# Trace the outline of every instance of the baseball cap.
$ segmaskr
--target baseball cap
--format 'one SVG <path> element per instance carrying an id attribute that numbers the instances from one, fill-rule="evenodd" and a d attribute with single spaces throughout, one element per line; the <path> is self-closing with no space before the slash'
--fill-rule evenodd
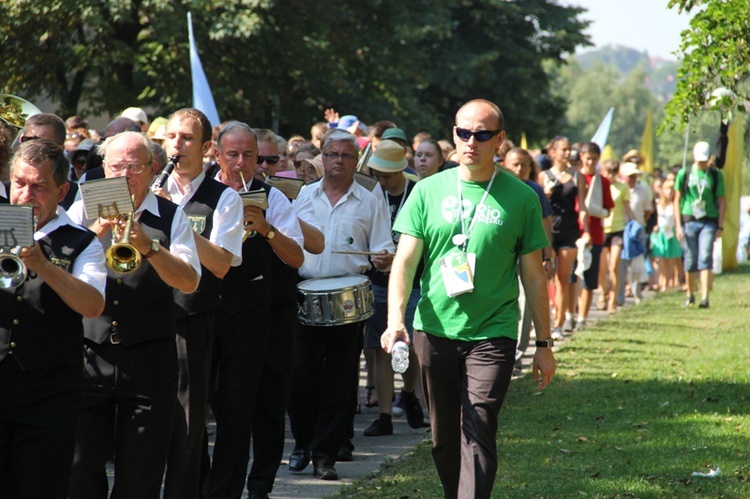
<path id="1" fill-rule="evenodd" d="M 695 144 L 693 151 L 694 160 L 700 162 L 704 161 L 708 161 L 711 153 L 710 146 L 706 141 L 700 141 Z"/>

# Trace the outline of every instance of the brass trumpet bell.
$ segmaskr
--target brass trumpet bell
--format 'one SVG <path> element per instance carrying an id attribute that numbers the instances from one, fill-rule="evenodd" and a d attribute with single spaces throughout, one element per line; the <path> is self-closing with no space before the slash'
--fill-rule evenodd
<path id="1" fill-rule="evenodd" d="M 8 94 L 0 94 L 0 119 L 12 128 L 17 131 L 21 129 L 25 126 L 26 121 L 30 116 L 43 113 L 42 111 L 30 102 L 22 98 Z"/>
<path id="2" fill-rule="evenodd" d="M 113 243 L 107 250 L 105 254 L 106 264 L 112 270 L 119 273 L 129 273 L 134 271 L 139 268 L 142 262 L 142 257 L 140 253 L 134 246 L 129 243 L 129 238 L 132 222 L 132 214 L 128 214 L 123 239 L 118 243 Z"/>
<path id="3" fill-rule="evenodd" d="M 12 290 L 20 286 L 26 280 L 28 272 L 26 267 L 22 260 L 19 257 L 12 253 L 2 252 L 4 253 L 0 253 L 0 289 L 8 289 Z"/>

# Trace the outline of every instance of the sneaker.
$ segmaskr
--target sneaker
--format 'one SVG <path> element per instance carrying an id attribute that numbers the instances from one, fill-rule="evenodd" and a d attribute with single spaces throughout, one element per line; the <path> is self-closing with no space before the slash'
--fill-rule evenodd
<path id="1" fill-rule="evenodd" d="M 695 296 L 693 295 L 689 295 L 683 305 L 684 308 L 692 307 L 694 305 L 695 301 Z"/>
<path id="2" fill-rule="evenodd" d="M 557 340 L 562 340 L 564 337 L 562 333 L 562 329 L 561 327 L 557 327 L 552 330 L 551 335 L 552 339 Z"/>
<path id="3" fill-rule="evenodd" d="M 575 331 L 579 331 L 580 330 L 585 329 L 585 328 L 587 324 L 587 319 L 585 318 L 580 318 L 576 323 Z"/>
<path id="4" fill-rule="evenodd" d="M 419 400 L 414 392 L 408 392 L 401 390 L 400 398 L 404 406 L 408 425 L 412 428 L 421 428 L 424 418 L 424 414 Z"/>
<path id="5" fill-rule="evenodd" d="M 705 309 L 709 308 L 709 301 L 707 298 L 702 300 L 701 301 L 699 304 L 699 308 Z"/>
<path id="6" fill-rule="evenodd" d="M 396 398 L 392 405 L 391 412 L 392 417 L 403 417 L 405 413 L 405 409 L 403 401 L 400 395 L 396 397 Z"/>
<path id="7" fill-rule="evenodd" d="M 575 319 L 571 318 L 566 318 L 563 324 L 562 331 L 567 332 L 571 332 L 574 330 L 575 326 Z"/>
<path id="8" fill-rule="evenodd" d="M 381 417 L 375 420 L 368 428 L 364 430 L 364 435 L 369 437 L 376 436 L 393 435 L 393 426 L 392 421 L 388 418 L 383 418 L 381 414 Z"/>

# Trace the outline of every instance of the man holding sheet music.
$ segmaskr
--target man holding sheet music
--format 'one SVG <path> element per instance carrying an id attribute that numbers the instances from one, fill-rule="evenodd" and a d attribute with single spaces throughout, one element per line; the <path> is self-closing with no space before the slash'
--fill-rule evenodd
<path id="1" fill-rule="evenodd" d="M 297 472 L 304 470 L 312 458 L 315 477 L 326 480 L 335 480 L 339 478 L 334 467 L 340 446 L 344 442 L 353 418 L 356 405 L 356 382 L 358 378 L 358 362 L 362 344 L 362 322 L 325 327 L 301 325 L 296 339 L 289 413 L 296 447 L 290 459 L 289 470 Z M 304 188 L 295 202 L 295 210 L 312 209 L 322 226 L 327 248 L 319 255 L 305 254 L 305 260 L 299 275 L 305 279 L 363 273 L 373 265 L 380 270 L 388 269 L 395 249 L 391 236 L 390 221 L 382 200 L 354 181 L 359 149 L 356 137 L 344 131 L 332 131 L 326 137 L 323 149 L 325 178 Z M 379 254 L 368 257 L 366 251 Z"/>
<path id="2" fill-rule="evenodd" d="M 205 175 L 203 171 L 203 157 L 211 146 L 212 126 L 203 112 L 193 108 L 186 108 L 177 111 L 170 117 L 166 126 L 165 150 L 169 157 L 179 156 L 179 160 L 163 188 L 156 192 L 171 200 L 183 209 L 191 223 L 202 268 L 201 281 L 196 292 L 188 294 L 175 289 L 176 337 L 179 370 L 176 414 L 165 479 L 164 498 L 198 497 L 203 443 L 207 412 L 212 343 L 215 329 L 215 312 L 220 302 L 221 281 L 232 266 L 238 266 L 242 261 L 243 209 L 240 198 L 233 189 Z"/>
<path id="3" fill-rule="evenodd" d="M 303 237 L 291 203 L 282 193 L 259 180 L 256 174 L 259 146 L 257 133 L 244 123 L 231 121 L 223 125 L 217 137 L 216 159 L 221 169 L 216 179 L 238 191 L 243 198 L 246 239 L 242 245 L 243 264 L 230 269 L 222 283 L 221 305 L 217 315 L 217 326 L 213 353 L 218 386 L 213 406 L 217 422 L 216 438 L 208 487 L 208 497 L 240 497 L 245 482 L 251 439 L 253 443 L 253 465 L 246 482 L 250 497 L 266 497 L 271 491 L 283 453 L 286 398 L 287 400 L 294 324 L 296 320 L 296 270 L 303 262 Z"/>
<path id="4" fill-rule="evenodd" d="M 34 209 L 3 205 L 0 214 L 0 245 L 22 245 L 19 255 L 28 272 L 26 279 L 17 287 L 0 289 L 0 407 L 0 494 L 4 497 L 66 498 L 75 443 L 74 437 L 80 407 L 82 317 L 96 317 L 103 311 L 106 276 L 102 248 L 92 232 L 72 222 L 58 204 L 67 194 L 69 166 L 61 146 L 46 140 L 36 140 L 23 143 L 12 158 L 10 173 L 10 204 L 26 205 Z"/>
<path id="5" fill-rule="evenodd" d="M 119 273 L 107 268 L 106 303 L 104 311 L 98 319 L 84 319 L 84 384 L 70 492 L 70 498 L 104 498 L 109 494 L 105 463 L 115 455 L 115 481 L 112 497 L 159 498 L 174 417 L 177 385 L 177 357 L 175 343 L 174 288 L 189 294 L 197 288 L 202 273 L 190 223 L 180 207 L 151 193 L 150 187 L 157 168 L 148 139 L 141 133 L 123 132 L 105 140 L 100 149 L 103 153 L 106 179 L 97 181 L 105 188 L 109 178 L 125 177 L 134 200 L 131 206 L 116 206 L 122 214 L 133 210 L 134 217 L 129 235 L 130 243 L 142 257 L 141 266 L 129 273 Z M 93 229 L 106 249 L 110 246 L 113 223 L 119 224 L 118 232 L 124 232 L 123 222 L 96 217 L 98 207 L 86 206 L 87 193 L 82 191 L 83 198 L 69 209 L 70 218 Z"/>

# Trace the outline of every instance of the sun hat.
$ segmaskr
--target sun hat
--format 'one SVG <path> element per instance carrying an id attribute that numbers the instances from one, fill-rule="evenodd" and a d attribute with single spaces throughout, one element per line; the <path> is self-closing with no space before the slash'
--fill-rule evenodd
<path id="1" fill-rule="evenodd" d="M 381 141 L 368 160 L 367 166 L 380 172 L 387 173 L 395 173 L 403 171 L 409 163 L 405 158 L 405 148 L 393 140 L 386 139 Z"/>
<path id="2" fill-rule="evenodd" d="M 699 162 L 708 161 L 710 154 L 710 145 L 704 141 L 700 141 L 695 144 L 693 151 L 694 160 Z"/>
<path id="3" fill-rule="evenodd" d="M 628 177 L 632 175 L 639 175 L 643 172 L 637 168 L 639 167 L 635 164 L 630 162 L 625 162 L 620 167 L 619 172 L 622 177 Z"/>
<path id="4" fill-rule="evenodd" d="M 137 123 L 137 122 L 148 124 L 149 121 L 145 112 L 143 109 L 136 107 L 130 107 L 122 111 L 120 116 L 127 118 Z"/>
<path id="5" fill-rule="evenodd" d="M 399 139 L 405 142 L 407 141 L 405 133 L 402 129 L 393 127 L 395 128 L 389 128 L 384 131 L 381 138 L 382 140 L 391 139 Z"/>

